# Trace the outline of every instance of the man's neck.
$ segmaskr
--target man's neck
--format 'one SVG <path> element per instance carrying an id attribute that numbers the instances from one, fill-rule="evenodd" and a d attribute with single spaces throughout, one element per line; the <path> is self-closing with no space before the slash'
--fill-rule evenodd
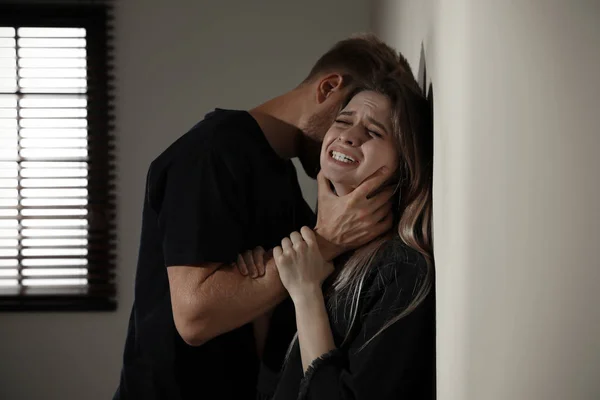
<path id="1" fill-rule="evenodd" d="M 257 122 L 261 128 L 267 140 L 276 153 L 282 158 L 287 159 L 293 158 L 298 156 L 302 132 L 300 127 L 302 126 L 303 105 L 301 99 L 300 93 L 295 89 L 285 94 L 270 100 L 250 110 L 249 112 Z"/>

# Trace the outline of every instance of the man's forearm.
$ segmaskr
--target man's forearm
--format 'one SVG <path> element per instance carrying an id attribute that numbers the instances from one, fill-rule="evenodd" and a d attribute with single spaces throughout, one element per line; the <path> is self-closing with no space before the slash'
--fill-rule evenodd
<path id="1" fill-rule="evenodd" d="M 185 331 L 186 341 L 191 344 L 199 345 L 220 335 L 245 325 L 276 306 L 289 295 L 281 283 L 275 262 L 272 256 L 265 260 L 265 272 L 264 276 L 257 278 L 242 275 L 235 265 L 224 264 L 220 266 L 214 265 L 214 271 L 194 284 L 187 280 L 186 286 L 193 285 L 187 293 L 189 294 L 184 303 L 185 315 L 183 327 L 178 326 L 179 331 Z M 331 260 L 339 254 L 339 248 L 317 234 L 317 239 L 324 258 Z"/>
<path id="2" fill-rule="evenodd" d="M 280 280 L 274 260 L 270 258 L 266 264 L 264 277 L 256 278 L 241 275 L 235 265 L 224 265 L 209 276 L 198 286 L 196 301 L 200 309 L 206 310 L 197 319 L 199 333 L 201 332 L 202 342 L 206 341 L 242 326 L 268 311 L 285 299 L 288 295 Z"/>
<path id="3" fill-rule="evenodd" d="M 209 276 L 205 280 L 200 286 L 199 293 L 200 301 L 206 302 L 212 305 L 213 315 L 219 315 L 228 316 L 227 320 L 233 326 L 230 330 L 248 323 L 274 307 L 286 298 L 288 294 L 281 282 L 272 253 L 265 261 L 265 275 L 259 278 L 252 278 L 241 275 L 235 265 L 224 265 Z M 341 253 L 340 248 L 321 236 L 317 234 L 317 242 L 324 258 L 331 261 Z M 221 321 L 218 325 L 222 325 Z"/>

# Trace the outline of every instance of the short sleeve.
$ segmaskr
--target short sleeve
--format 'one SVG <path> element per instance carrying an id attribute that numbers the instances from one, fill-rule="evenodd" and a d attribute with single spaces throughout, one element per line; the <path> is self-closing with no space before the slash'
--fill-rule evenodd
<path id="1" fill-rule="evenodd" d="M 226 161 L 223 156 L 208 151 L 201 155 L 193 158 L 174 161 L 167 169 L 162 186 L 164 191 L 158 215 L 159 227 L 161 232 L 165 266 L 186 265 L 196 265 L 207 262 L 233 262 L 240 252 L 249 248 L 248 236 L 249 228 L 245 186 L 247 182 L 243 168 L 237 164 Z"/>

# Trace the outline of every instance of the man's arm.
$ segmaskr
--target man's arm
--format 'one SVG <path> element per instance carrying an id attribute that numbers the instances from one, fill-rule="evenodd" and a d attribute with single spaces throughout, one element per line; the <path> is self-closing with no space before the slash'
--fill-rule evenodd
<path id="1" fill-rule="evenodd" d="M 264 276 L 255 279 L 242 275 L 233 264 L 206 263 L 196 266 L 169 266 L 168 271 L 172 305 L 175 324 L 180 335 L 190 345 L 198 346 L 215 337 L 244 325 L 273 308 L 287 297 L 287 293 L 280 280 L 274 260 L 271 256 L 266 263 Z M 330 261 L 343 252 L 362 245 L 388 231 L 391 225 L 391 217 L 389 199 L 393 193 L 388 190 L 371 197 L 367 196 L 383 184 L 382 174 L 376 173 L 347 196 L 339 197 L 334 195 L 329 187 L 322 188 L 325 184 L 323 176 L 319 177 L 319 210 L 328 210 L 318 213 L 319 217 L 315 230 L 319 247 L 324 258 Z"/>
<path id="2" fill-rule="evenodd" d="M 244 325 L 273 308 L 289 295 L 281 283 L 273 257 L 269 255 L 264 261 L 264 265 L 255 267 L 265 272 L 258 279 L 242 275 L 235 264 L 220 264 L 216 263 L 206 264 L 197 267 L 183 266 L 173 266 L 168 268 L 169 283 L 171 290 L 171 300 L 175 324 L 179 333 L 186 343 L 193 346 L 198 346 L 215 337 Z M 317 239 L 325 259 L 331 260 L 337 256 L 338 247 L 333 245 L 321 236 Z M 263 261 L 254 258 L 255 262 Z"/>
<path id="3" fill-rule="evenodd" d="M 168 266 L 168 272 L 173 313 L 176 327 L 183 340 L 190 345 L 198 346 L 213 338 L 242 326 L 274 307 L 287 297 L 287 293 L 280 281 L 275 264 L 272 258 L 266 263 L 264 276 L 255 279 L 241 275 L 234 264 L 205 264 L 197 267 L 181 266 Z"/>

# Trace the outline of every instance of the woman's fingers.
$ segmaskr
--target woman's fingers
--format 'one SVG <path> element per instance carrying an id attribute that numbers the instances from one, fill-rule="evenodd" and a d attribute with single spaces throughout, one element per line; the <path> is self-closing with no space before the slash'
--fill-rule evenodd
<path id="1" fill-rule="evenodd" d="M 303 239 L 306 243 L 310 246 L 316 245 L 316 237 L 313 231 L 309 228 L 305 226 L 303 226 L 300 232 Z"/>
<path id="2" fill-rule="evenodd" d="M 293 245 L 291 240 L 289 240 L 291 239 L 287 237 L 283 239 L 282 238 L 281 247 L 284 253 L 291 253 L 291 252 L 293 249 Z"/>
<path id="3" fill-rule="evenodd" d="M 301 246 L 305 243 L 303 238 L 301 234 L 295 231 L 290 234 L 290 238 L 294 248 L 301 248 Z"/>
<path id="4" fill-rule="evenodd" d="M 273 257 L 276 263 L 277 267 L 279 267 L 278 262 L 281 258 L 283 254 L 283 251 L 281 247 L 280 246 L 276 246 L 278 247 L 273 248 L 272 253 L 273 253 Z"/>

